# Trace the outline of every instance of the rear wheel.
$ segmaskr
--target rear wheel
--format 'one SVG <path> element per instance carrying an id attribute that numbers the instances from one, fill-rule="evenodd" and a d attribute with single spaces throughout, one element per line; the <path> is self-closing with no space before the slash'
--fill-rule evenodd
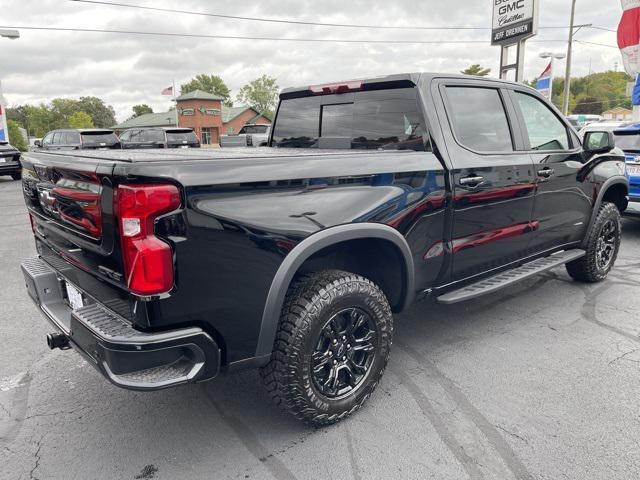
<path id="1" fill-rule="evenodd" d="M 11 178 L 14 180 L 20 180 L 21 178 L 21 171 L 17 171 L 19 172 L 15 172 L 11 173 Z"/>
<path id="2" fill-rule="evenodd" d="M 570 276 L 577 280 L 592 283 L 604 280 L 615 263 L 619 249 L 621 238 L 621 219 L 620 212 L 614 204 L 606 202 L 602 204 L 586 240 L 586 256 L 565 265 Z"/>
<path id="3" fill-rule="evenodd" d="M 309 424 L 320 425 L 335 423 L 359 409 L 375 389 L 385 369 L 392 341 L 392 314 L 386 297 L 374 283 L 364 277 L 343 271 L 331 270 L 303 276 L 291 286 L 284 304 L 271 362 L 261 370 L 263 381 L 272 398 L 285 410 Z"/>

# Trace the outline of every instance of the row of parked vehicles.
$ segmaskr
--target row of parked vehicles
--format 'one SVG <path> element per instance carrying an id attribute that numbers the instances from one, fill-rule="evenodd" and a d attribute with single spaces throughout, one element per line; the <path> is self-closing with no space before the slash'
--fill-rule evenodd
<path id="1" fill-rule="evenodd" d="M 97 150 L 124 149 L 151 149 L 198 148 L 202 145 L 192 128 L 160 127 L 127 129 L 118 135 L 111 129 L 90 128 L 84 129 L 57 129 L 49 132 L 41 139 L 35 140 L 32 150 L 36 151 Z M 247 124 L 235 135 L 225 135 L 221 137 L 220 147 L 266 146 L 271 126 Z M 0 141 L 0 176 L 5 175 L 10 176 L 15 180 L 19 180 L 21 176 L 20 152 L 6 141 Z"/>
<path id="2" fill-rule="evenodd" d="M 37 140 L 34 145 L 36 149 L 53 150 L 115 149 L 189 148 L 200 148 L 200 142 L 192 128 L 164 127 L 133 128 L 125 130 L 118 135 L 111 129 L 60 129 L 48 132 L 42 140 Z M 270 129 L 269 125 L 258 125 L 250 124 L 245 126 L 235 135 L 222 135 L 220 141 L 220 147 L 266 146 Z"/>
<path id="3" fill-rule="evenodd" d="M 157 128 L 137 128 L 125 130 L 119 136 L 111 129 L 60 129 L 49 132 L 42 139 L 35 142 L 34 148 L 47 150 L 118 149 L 178 148 L 200 148 L 200 142 L 191 128 L 179 128 L 159 127 Z"/>

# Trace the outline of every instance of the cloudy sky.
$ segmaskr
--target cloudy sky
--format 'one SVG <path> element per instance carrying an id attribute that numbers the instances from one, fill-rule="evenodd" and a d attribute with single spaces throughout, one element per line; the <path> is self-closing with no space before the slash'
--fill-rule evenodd
<path id="1" fill-rule="evenodd" d="M 153 32 L 299 38 L 388 40 L 481 40 L 487 43 L 410 45 L 285 42 L 246 40 L 230 40 L 71 32 L 50 32 L 21 29 L 19 40 L 0 39 L 0 77 L 7 105 L 47 102 L 56 97 L 98 96 L 115 107 L 119 121 L 128 118 L 133 104 L 147 103 L 157 111 L 167 110 L 171 103 L 159 93 L 175 79 L 177 86 L 199 73 L 215 73 L 224 79 L 235 95 L 241 86 L 264 73 L 277 77 L 281 87 L 410 71 L 457 72 L 475 62 L 489 67 L 496 73 L 499 61 L 499 48 L 489 46 L 489 30 L 432 31 L 347 28 L 275 24 L 150 11 L 61 0 L 0 0 L 0 25 L 15 27 L 25 26 L 102 29 Z M 313 22 L 400 26 L 490 27 L 492 0 L 259 0 L 241 0 L 233 2 L 193 0 L 104 0 L 113 2 L 251 17 L 304 20 Z M 537 56 L 542 51 L 564 51 L 568 28 L 545 28 L 527 44 L 525 78 L 534 78 L 547 64 Z M 618 49 L 576 43 L 573 67 L 576 75 L 622 67 Z M 576 22 L 615 29 L 621 14 L 620 2 L 616 0 L 578 0 Z M 568 25 L 571 0 L 540 0 L 540 28 Z M 575 38 L 585 41 L 616 45 L 615 33 L 584 28 Z M 564 60 L 556 65 L 564 70 Z"/>

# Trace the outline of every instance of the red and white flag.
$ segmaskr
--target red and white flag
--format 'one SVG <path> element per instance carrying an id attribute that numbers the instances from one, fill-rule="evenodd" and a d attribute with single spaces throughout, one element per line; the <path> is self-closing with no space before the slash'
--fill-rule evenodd
<path id="1" fill-rule="evenodd" d="M 623 10 L 623 14 L 618 28 L 617 35 L 618 45 L 621 51 L 625 68 L 628 74 L 635 77 L 640 71 L 640 0 L 621 0 Z"/>
<path id="2" fill-rule="evenodd" d="M 161 91 L 161 95 L 166 95 L 170 96 L 173 95 L 173 86 L 168 86 L 170 87 L 167 87 Z"/>

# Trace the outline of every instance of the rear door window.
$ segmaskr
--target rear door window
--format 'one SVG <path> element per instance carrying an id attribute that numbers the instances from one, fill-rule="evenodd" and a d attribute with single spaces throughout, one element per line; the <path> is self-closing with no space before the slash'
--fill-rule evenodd
<path id="1" fill-rule="evenodd" d="M 143 130 L 141 134 L 141 142 L 158 143 L 165 143 L 165 136 L 164 131 L 160 130 Z"/>
<path id="2" fill-rule="evenodd" d="M 101 132 L 82 132 L 82 144 L 89 146 L 93 146 L 105 144 L 106 145 L 113 145 L 118 143 L 118 139 L 114 133 L 110 132 Z"/>
<path id="3" fill-rule="evenodd" d="M 68 145 L 78 145 L 80 142 L 80 137 L 79 133 L 75 132 L 64 132 L 63 134 L 63 138 L 62 143 Z"/>
<path id="4" fill-rule="evenodd" d="M 268 129 L 268 125 L 249 125 L 241 128 L 241 129 L 238 134 L 262 134 L 266 133 Z"/>
<path id="5" fill-rule="evenodd" d="M 198 141 L 196 136 L 194 132 L 189 130 L 183 131 L 167 131 L 167 143 L 177 143 L 188 142 L 192 143 Z"/>
<path id="6" fill-rule="evenodd" d="M 508 152 L 513 151 L 514 147 L 505 109 L 499 91 L 494 88 L 463 86 L 448 86 L 446 90 L 449 117 L 458 142 L 463 146 L 475 151 L 488 153 L 493 152 Z"/>

